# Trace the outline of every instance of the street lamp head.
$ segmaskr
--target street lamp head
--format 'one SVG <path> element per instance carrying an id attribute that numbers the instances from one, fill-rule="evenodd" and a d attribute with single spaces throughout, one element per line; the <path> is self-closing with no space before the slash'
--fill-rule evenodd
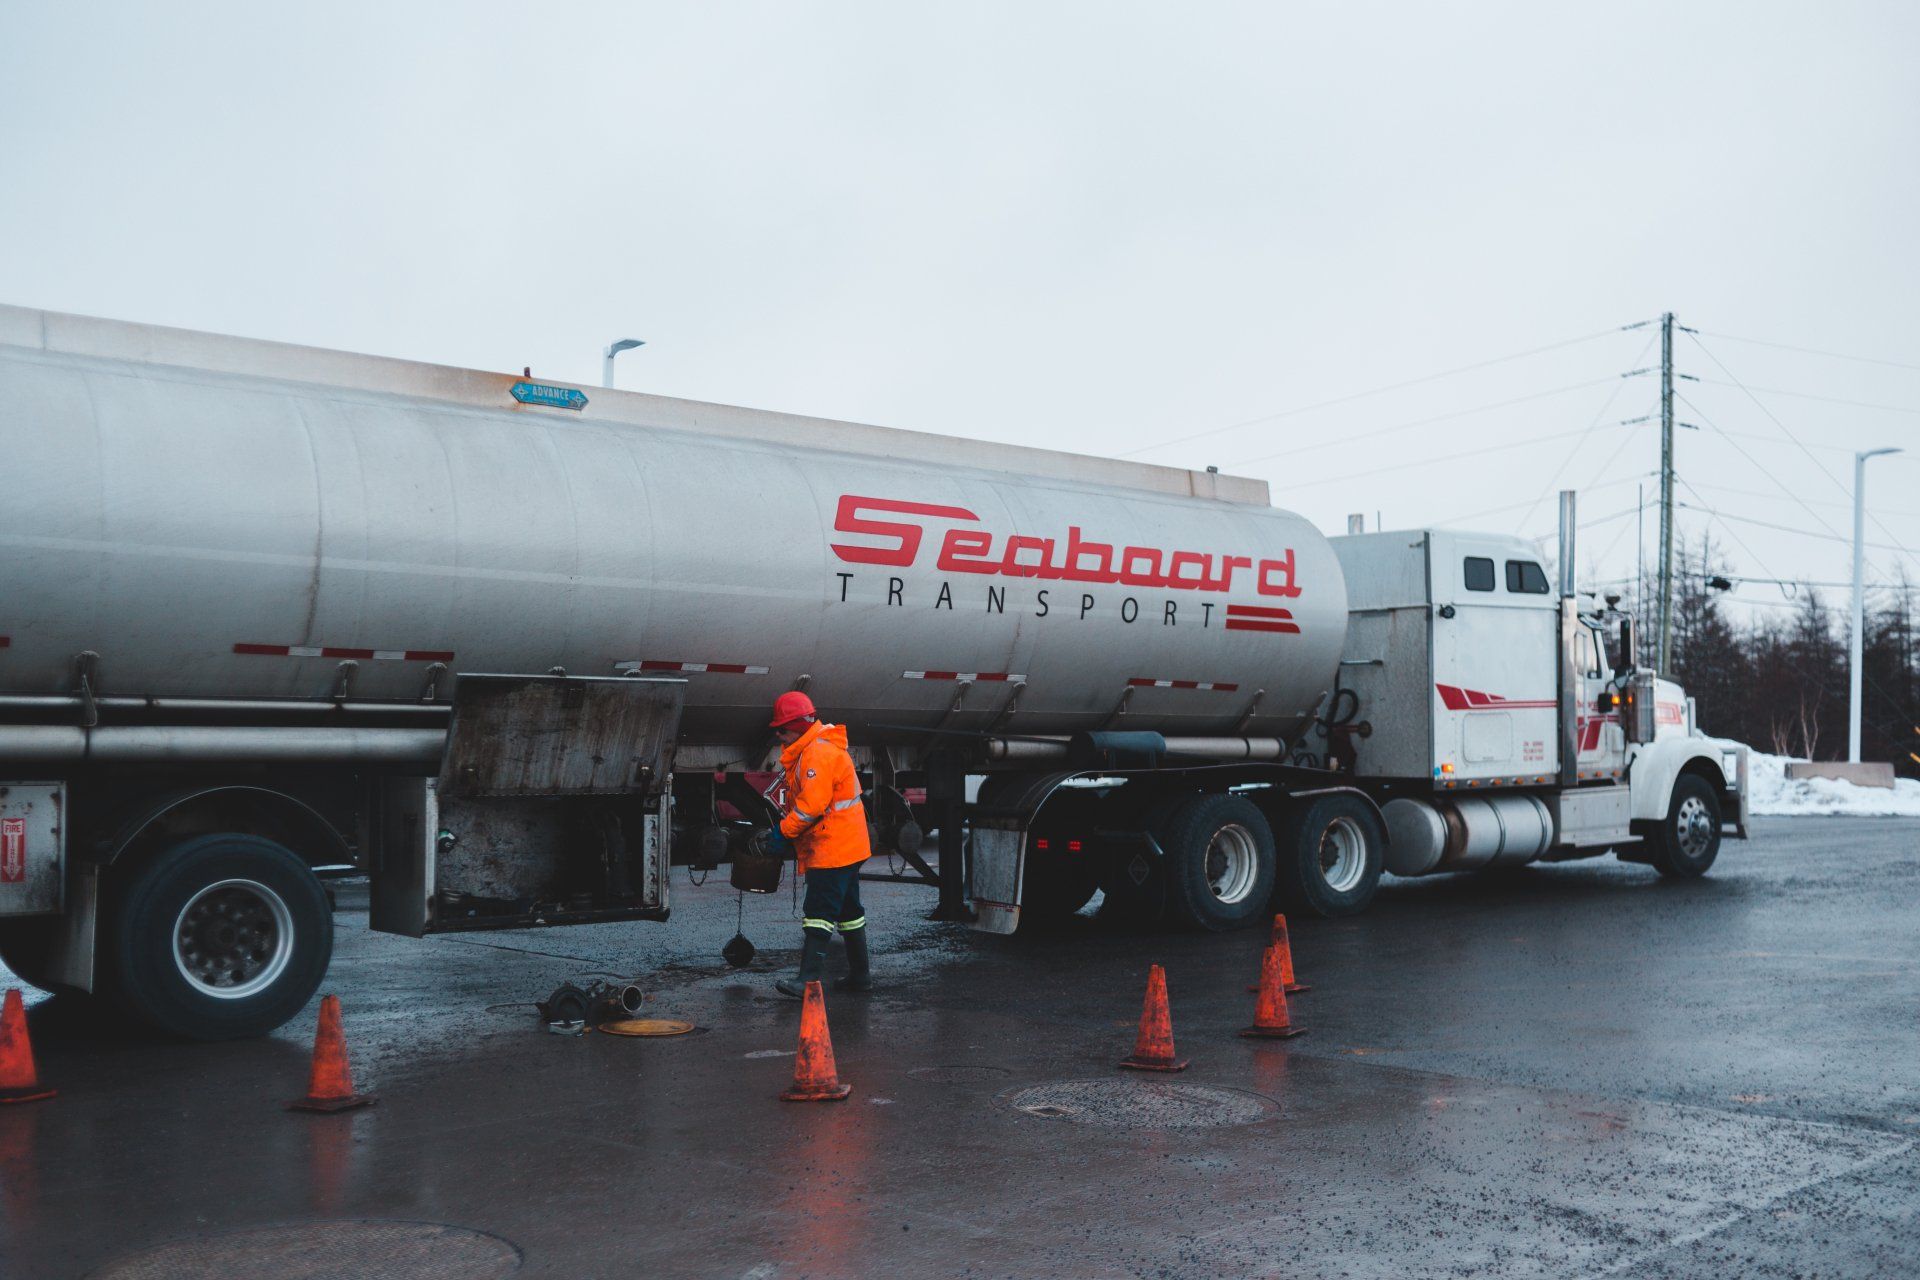
<path id="1" fill-rule="evenodd" d="M 616 341 L 607 347 L 604 354 L 609 359 L 621 352 L 645 345 L 643 340 L 627 338 Z"/>
<path id="2" fill-rule="evenodd" d="M 1871 450 L 1858 452 L 1856 457 L 1862 459 L 1903 452 L 1903 447 L 1883 447 Z"/>

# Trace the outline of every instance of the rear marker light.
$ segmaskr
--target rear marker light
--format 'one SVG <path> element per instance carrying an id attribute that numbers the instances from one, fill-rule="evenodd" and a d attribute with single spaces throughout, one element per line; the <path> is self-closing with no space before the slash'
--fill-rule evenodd
<path id="1" fill-rule="evenodd" d="M 1068 843 L 1068 850 L 1071 852 L 1081 852 L 1083 847 L 1081 840 L 1070 840 Z"/>

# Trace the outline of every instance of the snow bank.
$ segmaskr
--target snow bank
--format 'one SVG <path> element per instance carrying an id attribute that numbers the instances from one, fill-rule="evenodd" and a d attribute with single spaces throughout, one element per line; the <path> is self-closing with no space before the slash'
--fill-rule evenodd
<path id="1" fill-rule="evenodd" d="M 1858 786 L 1847 782 L 1825 779 L 1787 779 L 1784 767 L 1795 758 L 1772 755 L 1753 749 L 1750 754 L 1750 812 L 1757 816 L 1805 816 L 1832 815 L 1920 817 L 1920 781 L 1899 777 L 1893 790 Z M 1740 744 L 1715 739 L 1724 746 L 1734 747 Z"/>

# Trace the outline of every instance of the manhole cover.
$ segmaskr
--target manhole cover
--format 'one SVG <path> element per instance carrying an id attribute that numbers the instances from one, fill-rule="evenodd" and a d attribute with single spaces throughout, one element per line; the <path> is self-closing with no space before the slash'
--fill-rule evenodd
<path id="1" fill-rule="evenodd" d="M 245 1230 L 162 1245 L 117 1261 L 96 1273 L 97 1280 L 210 1280 L 215 1277 L 272 1276 L 279 1280 L 334 1280 L 343 1276 L 377 1280 L 490 1280 L 517 1272 L 522 1261 L 518 1248 L 498 1236 L 442 1224 L 389 1221 L 352 1220 Z"/>
<path id="2" fill-rule="evenodd" d="M 997 1080 L 1011 1074 L 1008 1069 L 989 1065 L 957 1064 L 919 1067 L 911 1069 L 908 1074 L 916 1078 L 933 1082 L 955 1084 Z"/>
<path id="3" fill-rule="evenodd" d="M 1018 1090 L 1007 1098 L 1011 1106 L 1030 1115 L 1092 1125 L 1156 1130 L 1204 1128 L 1258 1123 L 1276 1114 L 1279 1108 L 1272 1099 L 1243 1090 L 1170 1081 L 1129 1079 L 1065 1081 Z"/>
<path id="4" fill-rule="evenodd" d="M 629 1018 L 605 1021 L 598 1025 L 598 1030 L 609 1034 L 634 1037 L 669 1037 L 687 1034 L 695 1029 L 692 1023 L 682 1020 L 651 1018 Z"/>

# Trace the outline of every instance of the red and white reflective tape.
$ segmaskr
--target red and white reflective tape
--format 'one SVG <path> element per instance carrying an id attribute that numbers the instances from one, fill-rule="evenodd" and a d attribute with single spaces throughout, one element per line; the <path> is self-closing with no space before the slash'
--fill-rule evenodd
<path id="1" fill-rule="evenodd" d="M 971 672 L 929 670 L 925 671 L 903 671 L 903 678 L 942 681 L 995 682 L 1024 681 L 1027 677 L 1023 674 L 1000 672 Z"/>
<path id="2" fill-rule="evenodd" d="M 364 660 L 379 660 L 437 662 L 452 662 L 456 656 L 453 651 L 405 649 L 393 650 L 328 646 L 302 646 L 238 643 L 233 646 L 233 653 L 241 655 Z"/>
<path id="3" fill-rule="evenodd" d="M 1128 686 L 1142 688 L 1166 688 L 1188 690 L 1233 692 L 1238 690 L 1238 683 L 1220 682 L 1206 682 L 1190 680 L 1171 680 L 1136 677 L 1128 680 Z"/>
<path id="4" fill-rule="evenodd" d="M 616 663 L 615 669 L 621 671 L 736 674 L 751 675 L 768 675 L 769 668 L 765 666 L 733 663 L 695 663 L 666 660 L 638 660 Z"/>
<path id="5" fill-rule="evenodd" d="M 1282 608 L 1245 605 L 1227 605 L 1225 629 L 1259 631 L 1293 634 L 1299 634 L 1301 630 L 1289 610 Z"/>

